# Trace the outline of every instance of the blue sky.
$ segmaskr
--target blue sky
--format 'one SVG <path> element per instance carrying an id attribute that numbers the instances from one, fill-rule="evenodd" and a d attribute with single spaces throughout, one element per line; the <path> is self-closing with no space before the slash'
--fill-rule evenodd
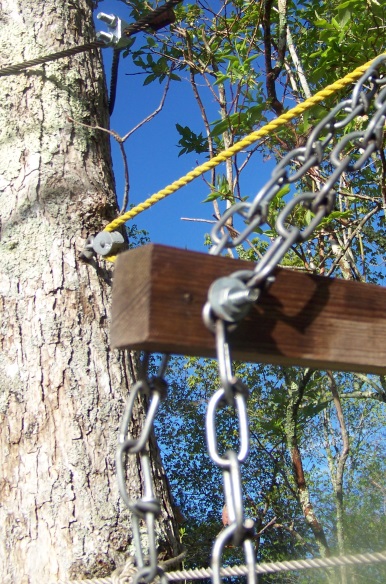
<path id="1" fill-rule="evenodd" d="M 206 160 L 205 155 L 190 154 L 178 157 L 179 151 L 177 144 L 180 138 L 176 128 L 176 123 L 190 127 L 197 133 L 203 132 L 203 124 L 189 82 L 183 79 L 172 83 L 164 108 L 160 114 L 130 137 L 126 143 L 130 174 L 130 202 L 135 205 L 180 177 Z M 203 251 L 204 235 L 210 231 L 210 225 L 206 224 L 181 220 L 182 217 L 212 219 L 213 208 L 211 203 L 201 203 L 208 194 L 208 189 L 202 178 L 197 178 L 193 183 L 176 192 L 135 218 L 133 222 L 140 228 L 149 231 L 152 242 Z M 132 66 L 130 55 L 120 61 L 116 104 L 111 120 L 111 128 L 122 136 L 153 111 L 159 105 L 164 85 L 157 82 L 143 86 L 144 75 L 129 75 L 137 70 Z M 257 157 L 249 170 L 244 196 L 253 197 L 269 177 L 271 165 L 264 165 Z M 130 22 L 128 7 L 120 0 L 103 0 L 99 5 L 96 13 L 103 12 L 117 15 Z M 118 147 L 112 142 L 113 156 L 118 196 L 123 192 L 123 170 Z M 103 53 L 108 86 L 111 67 L 112 49 L 104 49 Z M 96 20 L 97 30 L 107 30 L 106 25 Z M 211 122 L 219 117 L 214 103 Z"/>

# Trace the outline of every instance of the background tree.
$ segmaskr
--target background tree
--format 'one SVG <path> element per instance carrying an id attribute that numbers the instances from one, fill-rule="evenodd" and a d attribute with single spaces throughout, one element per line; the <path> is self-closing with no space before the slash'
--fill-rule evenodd
<path id="1" fill-rule="evenodd" d="M 42 584 L 62 579 L 109 575 L 132 551 L 129 515 L 122 505 L 116 487 L 114 457 L 118 424 L 128 390 L 137 375 L 136 356 L 109 351 L 108 329 L 111 279 L 111 267 L 97 260 L 86 263 L 78 256 L 88 235 L 97 233 L 117 212 L 108 138 L 79 124 L 108 125 L 106 93 L 100 55 L 95 50 L 29 70 L 24 74 L 0 79 L 1 109 L 0 170 L 1 196 L 0 293 L 2 305 L 0 371 L 1 466 L 0 489 L 0 580 L 6 584 L 21 583 Z M 91 0 L 63 1 L 4 0 L 1 4 L 1 66 L 10 64 L 95 40 Z M 178 534 L 167 487 L 156 448 L 153 443 L 152 462 L 162 506 L 162 518 L 159 529 L 159 545 L 169 557 L 178 550 Z M 141 492 L 141 471 L 134 460 L 128 468 L 128 482 L 133 498 Z M 135 432 L 141 424 L 142 409 L 137 410 Z"/>
<path id="2" fill-rule="evenodd" d="M 106 136 L 109 131 L 100 65 L 97 56 L 87 54 L 37 69 L 0 83 L 4 98 L 2 142 L 3 238 L 1 243 L 2 299 L 7 320 L 2 324 L 2 450 L 5 459 L 2 498 L 4 578 L 44 582 L 53 576 L 107 575 L 130 549 L 127 518 L 117 499 L 112 458 L 123 392 L 136 377 L 135 358 L 115 355 L 106 350 L 110 272 L 97 261 L 89 265 L 81 262 L 77 254 L 88 234 L 98 232 L 117 212 Z M 257 521 L 256 545 L 259 558 L 267 560 L 384 548 L 384 494 L 381 477 L 384 472 L 384 378 L 265 366 L 238 365 L 238 374 L 253 389 L 250 402 L 252 453 L 244 474 L 247 510 Z M 199 1 L 176 8 L 176 23 L 170 31 L 144 36 L 125 53 L 134 72 L 144 74 L 144 84 L 164 82 L 159 111 L 174 80 L 181 79 L 193 93 L 203 121 L 201 128 L 191 127 L 189 115 L 176 126 L 181 154 L 211 157 L 277 114 L 384 50 L 385 7 L 376 1 L 349 0 L 322 3 L 310 0 L 303 3 L 226 1 L 212 2 Z M 177 365 L 172 375 L 172 387 L 158 431 L 174 494 L 187 521 L 180 534 L 190 553 L 186 564 L 196 565 L 209 562 L 210 538 L 221 530 L 222 490 L 203 449 L 202 419 L 208 394 L 218 382 L 213 364 L 195 359 Z M 379 283 L 384 277 L 385 158 L 383 152 L 358 175 L 345 174 L 337 188 L 339 201 L 333 214 L 324 221 L 312 240 L 293 247 L 282 263 L 294 269 Z M 3 2 L 4 62 L 17 61 L 93 38 L 90 2 L 68 3 L 59 8 L 47 1 L 43 7 Z M 274 135 L 244 151 L 206 177 L 206 201 L 214 205 L 202 220 L 213 221 L 233 202 L 252 196 L 249 177 L 257 174 L 257 162 L 279 159 L 294 147 L 303 145 L 314 126 L 343 95 L 337 95 Z M 237 256 L 256 261 L 274 237 L 275 216 L 295 190 L 317 191 L 331 171 L 329 162 L 310 170 L 292 192 L 285 189 L 276 196 L 266 223 L 247 245 L 237 248 Z M 384 566 L 372 568 L 275 576 L 275 582 L 338 581 L 366 582 L 384 578 Z M 177 550 L 177 532 L 161 467 L 154 449 L 154 464 L 163 505 L 160 539 L 170 555 Z M 133 494 L 140 492 L 139 471 L 134 465 L 128 472 Z M 223 446 L 232 445 L 234 438 L 232 425 L 223 420 Z M 292 218 L 300 227 L 309 221 L 310 211 L 299 207 Z M 134 20 L 150 7 L 134 0 L 130 4 Z M 111 132 L 122 148 L 133 131 L 122 136 Z M 365 116 L 349 125 L 348 130 L 364 128 Z M 229 548 L 227 562 L 238 561 L 235 550 Z M 229 224 L 225 227 L 234 235 L 243 225 Z M 366 540 L 360 537 L 366 516 Z M 178 443 L 180 457 L 170 456 Z"/>
<path id="3" fill-rule="evenodd" d="M 384 378 L 268 367 L 242 371 L 253 390 L 250 413 L 254 439 L 253 451 L 260 464 L 246 471 L 250 511 L 270 528 L 261 533 L 259 557 L 275 559 L 309 553 L 326 555 L 383 547 L 384 533 L 377 515 L 382 512 L 383 494 L 376 485 L 384 456 Z M 385 7 L 374 0 L 364 4 L 355 0 L 324 3 L 310 1 L 302 3 L 195 2 L 178 8 L 178 21 L 171 33 L 148 39 L 146 44 L 132 50 L 133 62 L 147 73 L 145 84 L 163 77 L 171 65 L 182 81 L 189 82 L 202 117 L 202 130 L 178 123 L 181 153 L 212 156 L 254 128 L 385 50 L 382 33 L 386 21 Z M 311 241 L 295 245 L 282 264 L 313 273 L 379 283 L 384 279 L 384 244 L 385 158 L 383 150 L 378 157 L 373 157 L 357 176 L 346 172 L 337 186 L 338 202 L 335 211 L 325 220 Z M 195 430 L 202 422 L 202 404 L 210 386 L 217 387 L 213 367 L 191 359 L 187 362 L 185 382 L 193 401 L 189 405 L 180 382 L 180 369 L 174 381 L 185 399 L 175 398 L 180 407 L 164 414 L 177 425 L 158 428 L 168 457 L 168 445 L 179 440 L 185 453 L 182 459 L 190 471 L 184 475 L 183 464 L 171 459 L 167 462 L 182 510 L 188 517 L 184 542 L 205 541 L 209 523 L 213 532 L 221 529 L 222 493 L 199 446 L 204 437 Z M 233 202 L 252 197 L 248 180 L 243 179 L 256 158 L 279 159 L 294 147 L 302 146 L 318 121 L 343 97 L 342 93 L 306 113 L 293 124 L 215 169 L 207 181 L 207 202 L 213 202 L 215 219 Z M 276 235 L 273 227 L 277 213 L 295 192 L 284 190 L 275 198 L 266 224 L 246 246 L 236 249 L 240 258 L 257 260 Z M 356 582 L 383 579 L 384 566 L 342 571 L 338 574 L 321 573 L 313 578 Z M 325 162 L 319 169 L 311 169 L 295 189 L 316 192 L 331 173 L 331 165 Z M 375 497 L 371 523 L 376 535 L 360 542 L 366 502 Z M 301 226 L 309 220 L 309 211 L 298 208 L 291 219 Z M 354 121 L 345 131 L 363 129 L 367 116 Z M 224 442 L 228 446 L 232 429 L 224 426 Z M 243 226 L 227 223 L 231 236 Z M 363 501 L 359 513 L 353 511 L 359 499 Z M 369 452 L 376 466 L 366 464 Z M 298 574 L 296 581 L 312 577 Z M 200 488 L 207 496 L 197 493 L 198 477 Z M 199 562 L 192 548 L 193 562 Z"/>

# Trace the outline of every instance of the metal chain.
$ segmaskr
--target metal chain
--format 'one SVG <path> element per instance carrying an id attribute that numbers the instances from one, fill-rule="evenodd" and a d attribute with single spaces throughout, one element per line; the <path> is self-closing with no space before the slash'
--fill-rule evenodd
<path id="1" fill-rule="evenodd" d="M 204 310 L 204 320 L 212 331 L 215 327 L 214 322 L 217 317 L 233 323 L 243 318 L 251 305 L 256 301 L 259 291 L 267 282 L 280 261 L 294 244 L 308 240 L 320 223 L 333 210 L 336 194 L 332 189 L 343 173 L 357 171 L 364 167 L 371 155 L 382 147 L 383 135 L 386 116 L 386 87 L 381 88 L 386 82 L 386 77 L 379 74 L 379 68 L 386 63 L 385 55 L 376 59 L 354 87 L 351 97 L 338 103 L 313 130 L 304 146 L 296 148 L 287 154 L 276 166 L 269 181 L 258 193 L 252 202 L 240 202 L 228 209 L 212 229 L 211 236 L 214 245 L 210 251 L 211 255 L 220 255 L 224 250 L 240 246 L 253 231 L 266 223 L 270 203 L 283 187 L 301 180 L 312 167 L 318 167 L 324 162 L 329 161 L 334 170 L 318 192 L 302 192 L 288 202 L 278 215 L 275 227 L 279 236 L 272 241 L 263 257 L 252 270 L 237 272 L 228 278 L 217 280 L 209 291 L 208 302 Z M 368 113 L 373 100 L 375 112 L 369 118 L 366 129 L 348 133 L 332 148 L 331 143 L 337 131 L 345 128 L 356 118 Z M 310 209 L 314 215 L 308 225 L 302 228 L 293 224 L 292 218 L 300 206 Z M 239 215 L 246 224 L 245 229 L 234 239 L 226 228 Z"/>
<path id="2" fill-rule="evenodd" d="M 209 453 L 212 459 L 223 471 L 224 492 L 230 524 L 219 534 L 213 547 L 212 560 L 213 584 L 221 584 L 221 557 L 225 546 L 230 543 L 243 546 L 246 563 L 246 574 L 248 583 L 256 583 L 256 562 L 253 544 L 253 520 L 244 520 L 240 472 L 240 464 L 245 460 L 249 448 L 247 406 L 248 388 L 233 374 L 231 357 L 227 334 L 247 313 L 251 305 L 257 301 L 261 287 L 274 279 L 272 274 L 283 257 L 294 244 L 308 239 L 323 219 L 332 211 L 335 201 L 335 193 L 332 189 L 343 173 L 356 171 L 362 168 L 372 154 L 381 147 L 386 116 L 386 87 L 382 88 L 386 81 L 378 72 L 378 68 L 386 62 L 386 56 L 376 60 L 356 84 L 350 98 L 339 103 L 312 131 L 305 146 L 294 149 L 281 160 L 274 170 L 271 178 L 251 203 L 241 202 L 231 207 L 214 226 L 211 235 L 214 244 L 211 255 L 219 255 L 225 250 L 242 244 L 251 233 L 266 222 L 270 203 L 283 187 L 301 180 L 312 167 L 320 166 L 327 158 L 335 169 L 318 192 L 303 192 L 288 202 L 278 215 L 276 223 L 277 238 L 271 243 L 266 253 L 253 270 L 238 271 L 227 277 L 216 280 L 209 289 L 208 300 L 204 308 L 203 317 L 206 324 L 215 334 L 221 389 L 211 398 L 208 409 L 206 430 Z M 239 453 L 229 449 L 222 457 L 218 452 L 216 432 L 216 415 L 219 408 L 226 403 L 234 407 L 237 413 L 239 428 Z M 375 110 L 364 131 L 349 132 L 334 148 L 330 145 L 337 131 L 345 128 L 357 117 L 367 113 L 376 94 L 374 105 Z M 291 218 L 299 204 L 308 208 L 315 214 L 303 229 L 292 224 Z M 247 223 L 245 229 L 234 239 L 229 233 L 226 226 L 238 215 Z M 350 154 L 344 154 L 349 147 Z"/>
<path id="3" fill-rule="evenodd" d="M 164 355 L 156 376 L 148 379 L 147 374 L 149 362 L 149 354 L 145 353 L 142 375 L 138 382 L 134 385 L 130 392 L 120 427 L 116 461 L 117 477 L 120 494 L 125 504 L 132 513 L 132 527 L 138 571 L 133 578 L 133 584 L 141 582 L 149 583 L 158 575 L 164 584 L 166 583 L 164 571 L 158 564 L 155 528 L 155 521 L 160 513 L 160 504 L 154 493 L 150 459 L 147 447 L 148 442 L 160 401 L 166 397 L 167 385 L 164 376 L 169 359 L 169 355 Z M 127 490 L 126 479 L 126 454 L 139 455 L 144 485 L 144 494 L 142 498 L 135 501 L 131 500 Z M 135 439 L 130 436 L 130 426 L 132 421 L 134 405 L 139 395 L 144 395 L 151 399 L 144 423 L 139 437 Z M 140 527 L 141 519 L 146 524 L 146 545 L 148 553 L 144 553 Z"/>
<path id="4" fill-rule="evenodd" d="M 245 561 L 247 568 L 247 580 L 249 584 L 256 584 L 257 580 L 256 569 L 256 561 L 253 543 L 254 531 L 254 520 L 244 518 L 240 464 L 244 462 L 249 452 L 249 433 L 247 411 L 248 388 L 233 374 L 231 357 L 228 344 L 225 337 L 225 322 L 219 318 L 216 322 L 219 366 L 219 374 L 222 386 L 212 397 L 209 402 L 206 420 L 206 432 L 209 455 L 214 463 L 222 469 L 225 501 L 229 524 L 217 537 L 212 552 L 212 578 L 213 584 L 221 584 L 222 580 L 221 576 L 222 556 L 225 547 L 230 543 L 235 546 L 243 546 Z M 239 438 L 239 451 L 227 450 L 222 456 L 219 452 L 216 431 L 216 417 L 220 409 L 227 404 L 233 406 L 237 414 Z"/>

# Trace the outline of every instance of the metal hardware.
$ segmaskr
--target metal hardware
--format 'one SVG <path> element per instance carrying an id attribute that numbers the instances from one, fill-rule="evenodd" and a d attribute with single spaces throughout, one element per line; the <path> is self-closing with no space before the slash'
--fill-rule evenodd
<path id="1" fill-rule="evenodd" d="M 149 455 L 146 448 L 160 401 L 166 397 L 167 389 L 167 382 L 163 379 L 168 362 L 169 356 L 165 355 L 161 363 L 156 377 L 148 379 L 147 374 L 149 355 L 145 354 L 142 376 L 130 391 L 120 428 L 116 458 L 117 477 L 120 494 L 125 504 L 132 514 L 132 527 L 138 571 L 133 578 L 133 583 L 150 582 L 158 575 L 165 584 L 164 571 L 158 566 L 157 555 L 157 545 L 155 531 L 155 521 L 160 512 L 160 504 L 154 493 L 151 472 L 151 465 Z M 130 499 L 127 490 L 125 475 L 126 454 L 139 455 L 142 473 L 144 478 L 144 495 L 140 500 L 134 501 Z M 151 400 L 140 436 L 135 439 L 130 436 L 130 430 L 135 402 L 140 395 L 145 395 Z M 140 519 L 145 521 L 148 553 L 144 553 L 140 529 Z M 145 555 L 149 558 L 145 565 Z"/>
<path id="2" fill-rule="evenodd" d="M 96 235 L 92 242 L 92 246 L 95 252 L 96 253 L 103 256 L 107 256 L 113 254 L 115 254 L 118 250 L 124 243 L 124 239 L 121 233 L 117 231 L 107 232 L 108 231 L 103 231 Z"/>
<path id="3" fill-rule="evenodd" d="M 257 289 L 264 285 L 278 264 L 293 245 L 309 238 L 318 226 L 321 220 L 331 212 L 334 206 L 335 196 L 333 188 L 344 172 L 352 172 L 360 170 L 367 162 L 370 156 L 381 147 L 386 115 L 386 89 L 384 76 L 379 75 L 378 68 L 386 62 L 385 55 L 376 60 L 355 85 L 351 97 L 337 104 L 312 131 L 304 147 L 294 149 L 281 160 L 272 173 L 271 178 L 259 192 L 251 203 L 244 202 L 235 205 L 228 210 L 213 227 L 211 235 L 214 245 L 210 251 L 211 255 L 219 255 L 225 250 L 242 244 L 251 232 L 265 223 L 269 205 L 275 196 L 284 186 L 293 184 L 305 176 L 311 167 L 318 166 L 325 160 L 330 162 L 336 168 L 317 193 L 301 193 L 288 202 L 278 215 L 276 225 L 278 237 L 272 241 L 264 256 L 256 265 L 248 280 L 243 279 L 243 284 L 249 289 Z M 213 314 L 229 322 L 236 322 L 238 314 L 242 314 L 243 307 L 238 304 L 237 311 L 233 308 L 234 302 L 230 299 L 223 301 L 226 292 L 219 292 L 220 284 L 213 283 L 211 289 L 221 296 L 220 307 L 215 295 L 211 291 L 208 300 L 209 307 L 204 308 L 204 319 L 208 327 L 213 330 Z M 332 149 L 330 146 L 336 132 L 346 127 L 357 117 L 368 113 L 373 102 L 374 110 L 364 131 L 356 131 L 346 134 Z M 292 216 L 296 216 L 295 209 L 301 205 L 305 205 L 311 209 L 314 215 L 309 224 L 301 228 L 292 224 Z M 227 231 L 226 224 L 239 214 L 245 220 L 246 226 L 235 241 Z M 246 294 L 246 313 L 250 307 L 249 298 Z M 351 154 L 346 156 L 342 153 L 349 148 Z M 233 273 L 230 278 L 238 277 Z"/>
<path id="4" fill-rule="evenodd" d="M 220 376 L 223 386 L 211 398 L 208 407 L 206 421 L 206 431 L 208 451 L 213 462 L 223 470 L 224 497 L 230 523 L 217 537 L 212 552 L 213 584 L 221 584 L 222 580 L 220 571 L 222 564 L 221 560 L 225 547 L 230 543 L 235 546 L 242 546 L 246 563 L 248 569 L 247 580 L 248 584 L 256 584 L 257 580 L 256 571 L 256 561 L 253 543 L 254 533 L 254 520 L 244 518 L 240 465 L 247 457 L 249 450 L 249 433 L 247 411 L 248 390 L 241 380 L 233 375 L 228 343 L 224 341 L 222 355 L 219 351 L 219 364 Z M 219 452 L 216 431 L 216 415 L 226 402 L 236 409 L 239 429 L 239 451 L 227 450 L 222 456 Z M 220 333 L 216 338 L 223 340 L 221 333 L 225 334 L 225 323 L 219 318 L 218 323 Z"/>
<path id="5" fill-rule="evenodd" d="M 117 18 L 116 16 L 112 14 L 107 14 L 102 12 L 97 14 L 97 19 L 102 21 L 108 25 L 110 27 L 111 27 L 115 28 L 117 23 Z"/>
<path id="6" fill-rule="evenodd" d="M 122 49 L 129 45 L 131 41 L 129 37 L 125 35 L 125 31 L 128 30 L 130 26 L 127 22 L 112 14 L 107 14 L 102 12 L 97 14 L 97 19 L 98 19 L 107 24 L 108 30 L 110 32 L 100 31 L 96 34 L 98 40 L 103 42 L 107 45 L 115 48 Z"/>
<path id="7" fill-rule="evenodd" d="M 92 259 L 95 254 L 98 254 L 104 256 L 115 254 L 124 243 L 124 239 L 120 232 L 115 231 L 111 232 L 103 231 L 97 235 L 88 237 L 82 250 L 81 255 L 88 260 Z"/>
<path id="8" fill-rule="evenodd" d="M 274 279 L 272 274 L 283 257 L 295 243 L 307 240 L 315 231 L 323 218 L 333 210 L 335 199 L 334 186 L 344 172 L 352 172 L 361 169 L 372 154 L 381 147 L 386 116 L 386 87 L 379 90 L 386 82 L 378 73 L 378 67 L 385 64 L 386 56 L 381 56 L 366 72 L 354 87 L 351 98 L 340 102 L 312 131 L 304 147 L 294 149 L 281 160 L 274 170 L 270 180 L 258 193 L 252 203 L 242 202 L 228 209 L 212 229 L 211 237 L 214 245 L 210 251 L 211 255 L 219 255 L 225 250 L 242 244 L 251 232 L 266 222 L 269 204 L 281 189 L 302 179 L 311 168 L 320 165 L 326 158 L 335 169 L 318 192 L 303 192 L 288 202 L 278 215 L 275 228 L 278 234 L 253 270 L 243 270 L 217 280 L 211 285 L 203 312 L 203 318 L 206 325 L 216 336 L 216 345 L 221 387 L 210 400 L 207 414 L 206 431 L 209 454 L 214 463 L 222 469 L 225 499 L 230 523 L 217 537 L 212 553 L 213 584 L 221 584 L 221 559 L 224 549 L 229 543 L 243 547 L 248 572 L 247 579 L 248 584 L 256 583 L 256 560 L 253 545 L 253 520 L 244 519 L 241 488 L 240 465 L 248 454 L 247 388 L 234 374 L 227 335 L 248 312 L 251 306 L 258 298 L 261 288 Z M 229 450 L 220 456 L 216 434 L 216 415 L 224 402 L 237 410 L 239 430 L 239 453 Z M 347 133 L 332 149 L 330 145 L 337 131 L 343 129 L 358 116 L 368 112 L 374 97 L 378 93 L 374 105 L 375 111 L 370 119 L 366 130 Z M 294 225 L 295 210 L 300 204 L 310 209 L 314 215 L 306 226 Z M 227 232 L 227 225 L 237 216 L 242 216 L 247 226 L 235 239 Z M 350 154 L 343 155 L 348 145 Z"/>
<path id="9" fill-rule="evenodd" d="M 248 217 L 247 212 L 250 208 L 250 203 L 242 202 L 234 205 L 227 210 L 215 225 L 212 230 L 211 235 L 212 241 L 214 241 L 216 245 L 210 250 L 210 254 L 217 255 L 225 248 L 234 248 L 243 243 L 248 235 L 254 231 L 258 226 L 266 221 L 268 208 L 267 206 L 261 205 L 251 220 Z M 240 215 L 249 226 L 240 235 L 235 238 L 230 238 L 226 232 L 224 235 L 224 230 L 229 220 L 233 218 L 236 214 Z"/>
<path id="10" fill-rule="evenodd" d="M 230 467 L 229 456 L 229 452 L 234 452 L 229 450 L 222 459 L 218 451 L 216 435 L 214 430 L 216 429 L 215 420 L 216 410 L 223 405 L 225 398 L 225 391 L 222 387 L 214 394 L 209 403 L 207 414 L 207 435 L 208 451 L 213 461 L 220 467 L 225 469 Z M 236 393 L 234 397 L 237 408 L 237 413 L 240 430 L 240 449 L 236 459 L 242 463 L 247 457 L 249 449 L 249 437 L 247 413 L 245 396 L 241 393 Z"/>
<path id="11" fill-rule="evenodd" d="M 232 277 L 224 277 L 215 281 L 210 288 L 208 294 L 208 298 L 212 309 L 216 316 L 228 322 L 233 322 L 241 320 L 245 317 L 253 303 L 255 303 L 259 295 L 259 290 L 250 289 L 239 279 Z"/>
<path id="12" fill-rule="evenodd" d="M 249 391 L 246 385 L 233 374 L 232 362 L 229 344 L 227 338 L 227 324 L 221 319 L 217 319 L 215 322 L 216 338 L 216 349 L 218 360 L 219 375 L 222 388 L 224 389 L 225 397 L 228 404 L 234 407 L 235 406 L 234 402 L 236 394 L 241 394 L 248 399 Z"/>
<path id="13" fill-rule="evenodd" d="M 86 259 L 88 260 L 92 259 L 95 253 L 93 246 L 94 236 L 89 236 L 86 241 L 83 249 L 81 253 L 81 257 Z"/>
<path id="14" fill-rule="evenodd" d="M 248 584 L 256 584 L 257 580 L 256 571 L 256 560 L 253 544 L 254 530 L 254 521 L 250 519 L 245 520 L 244 516 L 240 468 L 240 464 L 247 458 L 249 450 L 249 433 L 247 409 L 248 389 L 244 383 L 234 374 L 233 370 L 229 344 L 226 337 L 229 324 L 220 318 L 215 321 L 217 351 L 219 370 L 219 375 L 222 387 L 213 395 L 209 402 L 206 419 L 206 432 L 208 451 L 212 460 L 223 472 L 224 495 L 230 523 L 219 535 L 216 540 L 212 552 L 213 584 L 221 584 L 222 580 L 220 572 L 222 555 L 225 547 L 230 543 L 235 546 L 242 546 L 248 570 L 247 579 Z M 239 446 L 238 451 L 228 450 L 222 455 L 219 451 L 216 430 L 216 417 L 226 403 L 236 411 L 238 423 Z M 244 277 L 250 272 L 246 271 L 239 274 Z"/>

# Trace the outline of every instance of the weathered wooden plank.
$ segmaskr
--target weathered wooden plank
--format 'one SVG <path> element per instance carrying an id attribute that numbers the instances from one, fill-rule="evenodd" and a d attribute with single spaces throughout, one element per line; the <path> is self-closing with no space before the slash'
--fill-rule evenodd
<path id="1" fill-rule="evenodd" d="M 233 358 L 245 361 L 307 366 L 324 369 L 347 370 L 386 374 L 386 289 L 373 285 L 314 276 L 278 268 L 275 281 L 261 296 L 246 318 L 230 336 Z M 215 279 L 241 269 L 251 269 L 251 263 L 156 245 L 149 245 L 123 254 L 118 257 L 114 276 L 112 310 L 111 341 L 114 348 L 127 348 L 201 356 L 215 356 L 214 338 L 203 323 L 201 314 L 209 286 Z"/>

